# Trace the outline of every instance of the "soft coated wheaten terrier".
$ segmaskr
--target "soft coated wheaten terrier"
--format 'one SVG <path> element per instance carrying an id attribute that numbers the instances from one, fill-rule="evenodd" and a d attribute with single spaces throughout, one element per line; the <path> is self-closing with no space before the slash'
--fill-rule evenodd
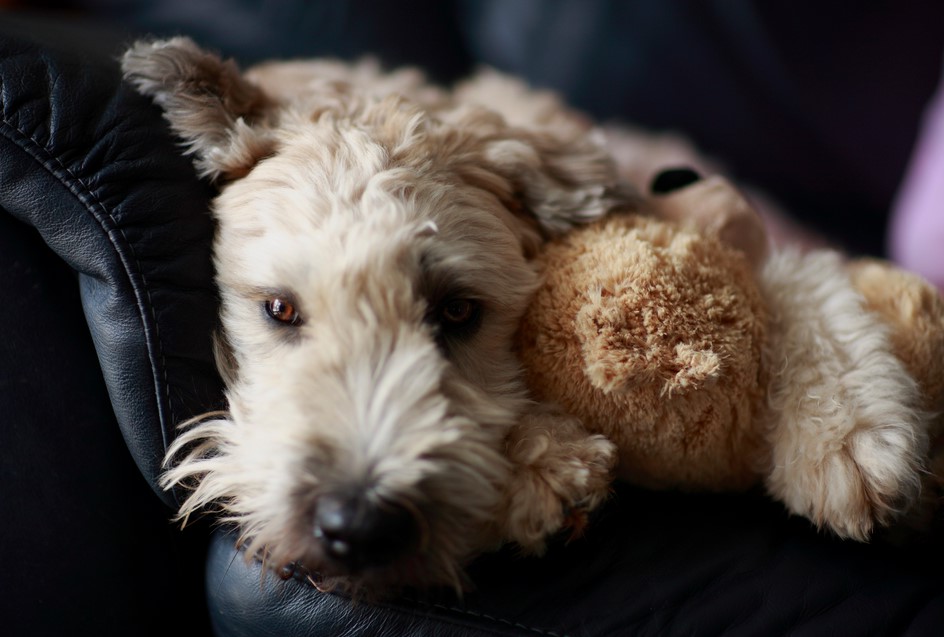
<path id="1" fill-rule="evenodd" d="M 486 72 L 450 93 L 428 86 L 415 71 L 381 74 L 375 65 L 313 61 L 263 64 L 243 72 L 184 38 L 135 44 L 123 57 L 125 77 L 160 106 L 201 173 L 223 184 L 212 210 L 219 224 L 214 256 L 222 302 L 219 356 L 227 387 L 228 412 L 190 425 L 173 445 L 164 485 L 185 484 L 193 489 L 181 512 L 182 517 L 212 503 L 239 528 L 248 551 L 274 566 L 299 561 L 331 582 L 376 587 L 394 583 L 461 585 L 463 563 L 473 554 L 508 541 L 538 552 L 548 536 L 605 499 L 615 456 L 611 443 L 555 411 L 529 402 L 512 345 L 514 332 L 539 279 L 530 259 L 546 237 L 581 221 L 635 205 L 634 191 L 618 180 L 611 158 L 583 121 L 547 95 L 530 92 L 511 80 Z"/>
<path id="2" fill-rule="evenodd" d="M 663 140 L 655 146 L 625 130 L 601 137 L 553 97 L 487 71 L 449 92 L 430 86 L 415 72 L 382 73 L 373 65 L 315 61 L 268 63 L 242 71 L 184 38 L 135 44 L 123 57 L 124 74 L 139 90 L 155 100 L 202 174 L 222 185 L 212 209 L 219 224 L 214 249 L 222 306 L 218 358 L 227 388 L 228 410 L 189 423 L 169 450 L 164 485 L 192 488 L 180 517 L 211 505 L 239 529 L 248 554 L 276 568 L 299 562 L 320 574 L 323 584 L 378 590 L 393 584 L 463 584 L 462 567 L 473 555 L 510 541 L 538 553 L 549 537 L 604 501 L 616 460 L 614 445 L 554 408 L 529 400 L 513 345 L 515 331 L 540 278 L 533 258 L 549 236 L 617 209 L 638 209 L 637 192 L 621 180 L 610 153 L 624 151 L 619 172 L 639 183 L 666 157 L 690 163 L 692 152 Z M 809 480 L 821 474 L 779 457 L 769 488 L 794 511 L 829 512 L 825 525 L 843 536 L 862 537 L 873 521 L 856 518 L 860 467 L 852 460 L 834 468 L 828 489 Z M 899 454 L 879 437 L 859 454 L 871 471 L 893 486 L 918 484 L 911 460 L 926 440 L 918 430 Z M 824 325 L 843 317 L 843 291 L 821 286 L 796 293 L 829 309 Z M 789 450 L 847 444 L 841 435 L 810 436 L 796 428 L 781 431 Z M 816 286 L 823 276 L 788 267 L 772 295 L 793 280 Z M 800 404 L 806 383 L 790 382 L 794 390 L 770 398 Z M 857 388 L 865 370 L 842 376 Z M 859 301 L 848 305 L 857 321 Z"/>

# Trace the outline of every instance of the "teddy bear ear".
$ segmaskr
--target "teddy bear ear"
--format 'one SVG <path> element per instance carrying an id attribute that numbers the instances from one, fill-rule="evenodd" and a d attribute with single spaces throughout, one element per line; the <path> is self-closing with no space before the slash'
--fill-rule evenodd
<path id="1" fill-rule="evenodd" d="M 124 76 L 141 94 L 150 97 L 162 110 L 173 131 L 183 140 L 187 153 L 193 156 L 195 166 L 203 177 L 231 179 L 245 175 L 261 158 L 271 153 L 274 142 L 268 129 L 259 124 L 272 106 L 269 99 L 260 88 L 245 79 L 236 63 L 202 49 L 190 38 L 176 37 L 165 40 L 142 40 L 135 43 L 122 55 L 121 64 Z"/>
<path id="2" fill-rule="evenodd" d="M 672 395 L 696 390 L 717 380 L 722 373 L 723 361 L 719 354 L 708 348 L 700 348 L 685 342 L 670 344 L 662 337 L 639 328 L 639 323 L 623 311 L 629 304 L 622 303 L 618 295 L 601 295 L 595 303 L 588 303 L 578 312 L 575 323 L 581 343 L 585 373 L 591 385 L 606 394 L 629 392 L 644 387 L 656 387 L 658 395 Z"/>

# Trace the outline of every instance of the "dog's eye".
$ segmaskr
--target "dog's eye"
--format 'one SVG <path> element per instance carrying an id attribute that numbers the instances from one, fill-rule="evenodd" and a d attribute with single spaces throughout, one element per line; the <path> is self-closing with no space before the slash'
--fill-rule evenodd
<path id="1" fill-rule="evenodd" d="M 264 307 L 268 316 L 281 323 L 292 326 L 296 326 L 300 324 L 301 320 L 300 316 L 294 304 L 290 301 L 284 298 L 276 297 L 265 301 Z"/>
<path id="2" fill-rule="evenodd" d="M 441 324 L 446 327 L 453 328 L 467 326 L 475 322 L 479 313 L 479 306 L 477 302 L 469 299 L 454 299 L 446 301 L 441 307 L 440 312 Z"/>

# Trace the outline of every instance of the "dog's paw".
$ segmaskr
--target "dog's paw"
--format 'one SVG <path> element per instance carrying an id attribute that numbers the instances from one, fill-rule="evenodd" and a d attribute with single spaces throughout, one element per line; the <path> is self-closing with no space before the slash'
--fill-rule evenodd
<path id="1" fill-rule="evenodd" d="M 509 440 L 509 454 L 515 466 L 515 473 L 508 492 L 506 515 L 506 536 L 528 552 L 539 553 L 543 550 L 547 538 L 565 528 L 570 528 L 574 534 L 579 534 L 586 522 L 587 514 L 601 504 L 607 497 L 617 456 L 615 445 L 603 436 L 588 434 L 581 429 L 576 432 L 572 426 L 558 427 L 552 426 L 521 429 Z"/>
<path id="2" fill-rule="evenodd" d="M 914 502 L 920 490 L 920 457 L 917 451 L 914 437 L 906 429 L 894 427 L 855 430 L 814 461 L 806 458 L 794 459 L 798 465 L 791 473 L 791 484 L 779 486 L 783 499 L 792 512 L 806 516 L 818 526 L 830 530 L 840 537 L 866 541 L 876 527 L 888 525 Z"/>

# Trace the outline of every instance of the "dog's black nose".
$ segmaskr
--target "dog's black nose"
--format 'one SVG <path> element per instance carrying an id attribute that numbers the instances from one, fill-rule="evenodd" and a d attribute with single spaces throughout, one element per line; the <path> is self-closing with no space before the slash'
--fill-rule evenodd
<path id="1" fill-rule="evenodd" d="M 318 498 L 314 521 L 314 535 L 321 542 L 325 555 L 334 562 L 351 571 L 386 565 L 415 547 L 420 532 L 416 519 L 405 507 L 385 501 L 370 501 L 361 493 L 342 492 L 325 494 Z"/>

